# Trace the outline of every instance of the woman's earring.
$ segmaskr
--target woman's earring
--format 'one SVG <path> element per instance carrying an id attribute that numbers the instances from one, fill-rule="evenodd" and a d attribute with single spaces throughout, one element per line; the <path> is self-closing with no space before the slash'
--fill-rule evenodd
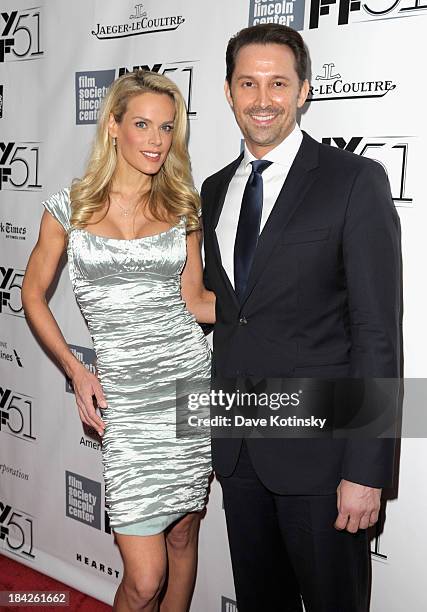
<path id="1" fill-rule="evenodd" d="M 116 147 L 117 145 L 117 139 L 118 138 L 114 137 L 112 139 L 113 146 Z"/>

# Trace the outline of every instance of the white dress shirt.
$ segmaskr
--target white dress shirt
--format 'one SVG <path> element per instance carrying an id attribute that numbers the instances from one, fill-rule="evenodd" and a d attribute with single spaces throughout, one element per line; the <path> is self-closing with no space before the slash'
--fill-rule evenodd
<path id="1" fill-rule="evenodd" d="M 234 286 L 234 246 L 243 195 L 246 184 L 252 170 L 251 162 L 257 159 L 250 153 L 245 143 L 244 156 L 235 174 L 230 182 L 216 231 L 222 263 L 232 285 Z M 263 206 L 260 227 L 261 232 L 271 212 L 304 137 L 297 123 L 292 132 L 281 143 L 262 158 L 272 162 L 272 164 L 262 172 L 263 184 Z"/>

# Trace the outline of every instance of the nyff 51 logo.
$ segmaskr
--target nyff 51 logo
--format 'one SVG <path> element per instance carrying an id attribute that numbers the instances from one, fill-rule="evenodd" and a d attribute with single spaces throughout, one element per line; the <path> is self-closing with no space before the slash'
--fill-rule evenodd
<path id="1" fill-rule="evenodd" d="M 76 125 L 96 124 L 98 118 L 100 107 L 109 87 L 115 78 L 140 69 L 157 73 L 168 77 L 176 83 L 184 97 L 187 108 L 187 114 L 190 119 L 196 118 L 197 114 L 193 107 L 193 90 L 195 61 L 181 61 L 177 62 L 157 63 L 150 65 L 141 63 L 133 66 L 122 66 L 117 69 L 77 72 L 75 76 L 76 116 Z"/>
<path id="2" fill-rule="evenodd" d="M 389 178 L 393 199 L 396 206 L 412 206 L 413 202 L 412 191 L 412 187 L 408 180 L 409 175 L 408 170 L 408 166 L 410 145 L 413 141 L 413 137 L 394 137 L 390 136 L 382 137 L 370 137 L 354 136 L 350 138 L 336 137 L 327 137 L 322 139 L 323 144 L 334 146 L 360 155 L 368 157 L 380 163 L 384 168 Z"/>
<path id="3" fill-rule="evenodd" d="M 118 70 L 118 76 L 141 69 L 151 71 L 168 77 L 178 86 L 186 102 L 187 114 L 189 118 L 195 118 L 197 114 L 192 105 L 192 99 L 194 78 L 195 66 L 197 60 L 187 61 L 155 63 L 151 66 L 146 64 L 141 64 L 130 67 L 120 67 Z"/>
<path id="4" fill-rule="evenodd" d="M 29 396 L 5 387 L 0 387 L 0 433 L 9 434 L 24 440 L 32 442 L 36 440 L 33 430 L 34 417 L 33 404 L 34 397 Z"/>
<path id="5" fill-rule="evenodd" d="M 14 61 L 33 60 L 43 55 L 43 52 L 40 45 L 40 27 L 41 7 L 10 11 L 9 13 L 4 11 L 0 12 L 0 63 L 7 61 Z"/>
<path id="6" fill-rule="evenodd" d="M 34 559 L 35 555 L 33 549 L 34 517 L 27 513 L 21 509 L 16 509 L 4 500 L 0 500 L 0 546 L 4 549 L 8 549 L 15 554 L 27 559 Z"/>
<path id="7" fill-rule="evenodd" d="M 38 191 L 43 187 L 39 180 L 39 148 L 40 142 L 0 142 L 0 189 L 19 191 Z"/>
<path id="8" fill-rule="evenodd" d="M 22 270 L 0 266 L 0 314 L 8 314 L 14 316 L 24 317 L 24 314 L 21 297 L 22 282 L 25 274 L 25 270 Z"/>
<path id="9" fill-rule="evenodd" d="M 311 0 L 309 20 L 309 29 L 319 28 L 322 23 L 328 24 L 333 19 L 337 25 L 344 25 L 349 24 L 350 20 L 357 22 L 363 22 L 377 20 L 397 19 L 406 17 L 427 15 L 427 4 L 426 0 L 369 0 L 365 3 L 360 0 Z M 357 15 L 357 18 L 351 19 L 351 15 Z"/>

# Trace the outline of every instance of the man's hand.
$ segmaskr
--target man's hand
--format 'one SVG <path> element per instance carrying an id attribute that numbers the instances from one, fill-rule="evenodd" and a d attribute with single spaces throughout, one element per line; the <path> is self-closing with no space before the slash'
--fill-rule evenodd
<path id="1" fill-rule="evenodd" d="M 360 529 L 365 529 L 372 526 L 377 522 L 380 508 L 381 489 L 369 487 L 342 479 L 337 489 L 337 503 L 338 515 L 334 525 L 337 530 L 346 530 L 351 533 L 355 533 Z"/>

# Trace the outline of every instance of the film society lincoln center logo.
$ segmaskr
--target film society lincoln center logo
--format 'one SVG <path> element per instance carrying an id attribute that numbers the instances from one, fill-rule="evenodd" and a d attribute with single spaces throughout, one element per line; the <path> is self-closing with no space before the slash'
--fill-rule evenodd
<path id="1" fill-rule="evenodd" d="M 160 32 L 173 31 L 177 29 L 185 22 L 185 18 L 181 15 L 151 15 L 146 8 L 146 4 L 135 4 L 133 10 L 130 14 L 126 22 L 107 24 L 97 23 L 95 28 L 90 33 L 99 40 L 114 39 Z M 157 7 L 162 3 L 157 2 L 148 4 Z"/>
<path id="2" fill-rule="evenodd" d="M 88 478 L 82 475 L 68 471 L 65 471 L 66 498 L 66 516 L 97 529 L 101 529 L 101 483 Z"/>
<path id="3" fill-rule="evenodd" d="M 249 17 L 249 25 L 256 25 L 268 23 L 274 23 L 289 26 L 297 30 L 302 30 L 304 27 L 304 16 L 305 0 L 250 0 Z"/>
<path id="4" fill-rule="evenodd" d="M 237 604 L 235 600 L 229 598 L 224 596 L 221 596 L 221 612 L 238 612 Z"/>
<path id="5" fill-rule="evenodd" d="M 97 122 L 99 111 L 102 101 L 106 94 L 108 88 L 115 79 L 115 69 L 109 69 L 107 70 L 99 70 L 93 71 L 77 72 L 75 76 L 76 108 L 76 125 L 94 124 Z"/>

